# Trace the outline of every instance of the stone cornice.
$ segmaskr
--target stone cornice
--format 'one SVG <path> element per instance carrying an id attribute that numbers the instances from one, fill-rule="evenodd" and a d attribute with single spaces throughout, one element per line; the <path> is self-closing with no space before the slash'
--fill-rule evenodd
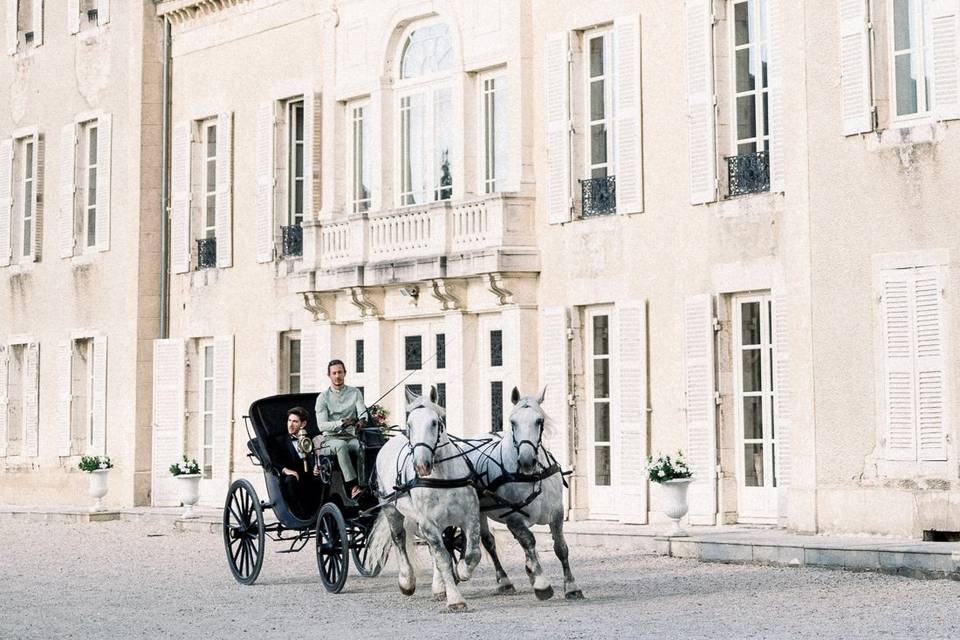
<path id="1" fill-rule="evenodd" d="M 181 24 L 191 20 L 204 17 L 249 1 L 250 0 L 160 0 L 157 4 L 157 15 L 169 18 L 173 24 Z"/>

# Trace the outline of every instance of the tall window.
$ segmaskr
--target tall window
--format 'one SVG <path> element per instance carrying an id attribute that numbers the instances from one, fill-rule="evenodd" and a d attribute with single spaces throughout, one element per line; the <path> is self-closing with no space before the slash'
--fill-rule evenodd
<path id="1" fill-rule="evenodd" d="M 202 478 L 207 479 L 212 478 L 213 455 L 214 390 L 214 347 L 211 343 L 201 344 L 200 353 L 202 375 L 200 379 L 200 410 L 202 430 L 201 439 L 201 462 Z"/>
<path id="2" fill-rule="evenodd" d="M 609 315 L 593 315 L 590 322 L 588 394 L 593 418 L 593 458 L 594 486 L 611 486 L 611 459 L 610 362 Z"/>
<path id="3" fill-rule="evenodd" d="M 71 374 L 71 431 L 72 453 L 80 453 L 86 451 L 89 444 L 93 442 L 94 413 L 93 409 L 94 375 L 93 360 L 94 342 L 92 338 L 74 340 L 71 362 L 72 369 Z"/>
<path id="4" fill-rule="evenodd" d="M 484 77 L 482 81 L 483 147 L 483 192 L 492 193 L 502 190 L 506 172 L 506 112 L 505 108 L 506 80 L 504 76 Z"/>
<path id="5" fill-rule="evenodd" d="M 351 179 L 352 185 L 351 189 L 352 211 L 356 213 L 368 211 L 371 205 L 371 188 L 370 148 L 371 140 L 367 125 L 368 106 L 363 105 L 350 107 L 351 129 Z"/>
<path id="6" fill-rule="evenodd" d="M 610 31 L 590 31 L 586 36 L 587 93 L 589 101 L 587 112 L 587 170 L 589 178 L 602 178 L 612 174 L 612 131 L 611 127 L 612 105 L 612 40 Z"/>
<path id="7" fill-rule="evenodd" d="M 453 61 L 453 53 L 447 27 L 440 22 L 414 29 L 406 39 L 402 50 L 399 81 L 400 159 L 400 205 L 411 205 L 451 198 L 453 193 L 452 161 L 453 119 L 453 93 L 448 81 Z"/>
<path id="8" fill-rule="evenodd" d="M 98 133 L 97 120 L 80 124 L 80 152 L 81 166 L 80 173 L 82 205 L 81 236 L 84 249 L 96 246 L 97 189 L 98 155 Z"/>
<path id="9" fill-rule="evenodd" d="M 302 224 L 304 213 L 305 145 L 304 140 L 304 100 L 287 102 L 287 138 L 288 160 L 287 213 L 287 226 L 298 226 Z"/>
<path id="10" fill-rule="evenodd" d="M 892 0 L 892 23 L 893 63 L 895 113 L 897 117 L 924 114 L 932 110 L 932 86 L 933 82 L 932 63 L 932 35 L 931 6 L 934 0 Z"/>
<path id="11" fill-rule="evenodd" d="M 302 377 L 302 344 L 299 332 L 288 332 L 281 335 L 282 356 L 281 361 L 281 376 L 280 391 L 286 393 L 300 393 L 302 389 L 301 383 Z"/>
<path id="12" fill-rule="evenodd" d="M 35 178 L 36 160 L 35 156 L 36 146 L 36 140 L 34 136 L 18 139 L 15 144 L 15 169 L 16 181 L 14 209 L 17 215 L 18 222 L 14 245 L 14 259 L 30 259 L 33 255 L 35 243 L 36 222 L 36 183 Z"/>
<path id="13" fill-rule="evenodd" d="M 485 353 L 481 375 L 481 382 L 490 395 L 486 399 L 488 403 L 490 420 L 489 425 L 490 432 L 499 432 L 503 430 L 505 413 L 504 396 L 504 385 L 503 381 L 505 376 L 503 352 L 502 329 L 491 329 L 496 319 L 484 322 L 481 328 L 482 348 Z"/>
<path id="14" fill-rule="evenodd" d="M 767 73 L 769 56 L 767 46 L 766 22 L 767 16 L 767 0 L 734 0 L 734 54 L 735 76 L 734 98 L 736 155 L 746 155 L 768 150 L 769 145 L 768 104 L 768 84 Z"/>
<path id="15" fill-rule="evenodd" d="M 216 184 L 217 174 L 216 169 L 217 157 L 217 130 L 216 121 L 203 123 L 203 147 L 204 151 L 203 160 L 203 204 L 204 210 L 202 231 L 201 236 L 205 238 L 215 238 L 216 212 Z"/>
<path id="16" fill-rule="evenodd" d="M 39 12 L 42 8 L 42 0 L 17 0 L 16 4 L 17 36 L 17 44 L 21 51 L 27 48 L 38 45 L 42 41 L 41 26 L 37 21 L 39 17 Z"/>
<path id="17" fill-rule="evenodd" d="M 9 359 L 8 366 L 7 445 L 7 456 L 17 456 L 22 454 L 23 441 L 22 436 L 26 429 L 25 389 L 29 381 L 26 378 L 26 344 L 13 344 L 8 349 Z"/>
<path id="18" fill-rule="evenodd" d="M 365 370 L 365 359 L 364 346 L 365 344 L 363 339 L 358 339 L 354 341 L 355 349 L 355 362 L 354 371 L 357 373 L 363 373 Z"/>

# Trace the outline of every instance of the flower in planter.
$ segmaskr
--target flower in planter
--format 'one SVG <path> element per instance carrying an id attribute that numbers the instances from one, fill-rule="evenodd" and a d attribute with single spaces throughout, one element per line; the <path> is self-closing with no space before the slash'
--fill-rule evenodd
<path id="1" fill-rule="evenodd" d="M 673 458 L 669 455 L 660 454 L 655 462 L 652 457 L 648 457 L 648 467 L 649 479 L 654 482 L 663 483 L 670 480 L 692 478 L 692 473 L 683 456 L 682 450 L 677 453 Z"/>
<path id="2" fill-rule="evenodd" d="M 109 456 L 83 456 L 79 462 L 78 467 L 81 471 L 90 472 L 109 469 L 113 467 L 113 464 Z"/>
<path id="3" fill-rule="evenodd" d="M 183 455 L 181 461 L 170 465 L 169 470 L 172 476 L 199 474 L 200 472 L 200 468 L 196 459 L 188 459 L 186 455 Z"/>

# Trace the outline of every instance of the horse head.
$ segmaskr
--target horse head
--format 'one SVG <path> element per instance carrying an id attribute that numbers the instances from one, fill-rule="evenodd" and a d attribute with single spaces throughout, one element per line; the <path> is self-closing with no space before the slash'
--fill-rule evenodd
<path id="1" fill-rule="evenodd" d="M 518 469 L 522 474 L 531 474 L 535 472 L 544 429 L 547 418 L 541 407 L 545 397 L 546 387 L 541 390 L 539 396 L 522 396 L 515 386 L 512 391 L 511 398 L 514 407 L 510 415 L 510 419 L 513 444 L 516 450 Z"/>
<path id="2" fill-rule="evenodd" d="M 433 471 L 435 451 L 441 443 L 441 438 L 444 430 L 443 409 L 436 404 L 437 395 L 435 387 L 431 387 L 429 397 L 424 395 L 419 396 L 408 389 L 406 391 L 407 409 L 407 434 L 412 453 L 414 468 L 419 477 L 429 476 Z"/>

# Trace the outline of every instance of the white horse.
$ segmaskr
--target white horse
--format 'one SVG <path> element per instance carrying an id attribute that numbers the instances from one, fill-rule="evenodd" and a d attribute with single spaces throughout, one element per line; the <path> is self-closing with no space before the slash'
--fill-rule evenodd
<path id="1" fill-rule="evenodd" d="M 515 386 L 510 397 L 514 407 L 510 416 L 511 433 L 484 446 L 470 450 L 468 455 L 478 475 L 478 490 L 481 496 L 480 506 L 482 510 L 480 521 L 481 539 L 494 564 L 500 593 L 515 593 L 515 588 L 503 568 L 497 555 L 494 537 L 489 529 L 488 517 L 505 524 L 524 550 L 526 557 L 525 569 L 538 599 L 545 600 L 553 596 L 553 589 L 543 572 L 535 546 L 535 537 L 530 528 L 533 524 L 548 524 L 553 538 L 555 552 L 563 567 L 565 598 L 572 600 L 583 599 L 583 593 L 577 585 L 569 566 L 567 545 L 563 535 L 564 510 L 562 497 L 563 481 L 559 466 L 542 444 L 543 431 L 549 420 L 541 408 L 546 392 L 545 386 L 538 397 L 522 396 Z"/>
<path id="2" fill-rule="evenodd" d="M 445 597 L 449 611 L 464 611 L 467 606 L 457 587 L 456 582 L 469 579 L 481 558 L 480 543 L 479 503 L 467 461 L 446 435 L 443 420 L 443 409 L 436 405 L 436 390 L 432 387 L 429 398 L 407 393 L 407 437 L 400 436 L 392 437 L 378 454 L 376 466 L 378 491 L 382 507 L 368 539 L 369 554 L 380 567 L 385 560 L 391 538 L 398 551 L 399 587 L 403 594 L 412 595 L 416 588 L 412 532 L 409 521 L 415 522 L 431 550 L 435 565 L 432 589 L 434 598 L 441 602 Z M 464 555 L 456 568 L 441 535 L 449 527 L 459 527 L 464 536 Z"/>

